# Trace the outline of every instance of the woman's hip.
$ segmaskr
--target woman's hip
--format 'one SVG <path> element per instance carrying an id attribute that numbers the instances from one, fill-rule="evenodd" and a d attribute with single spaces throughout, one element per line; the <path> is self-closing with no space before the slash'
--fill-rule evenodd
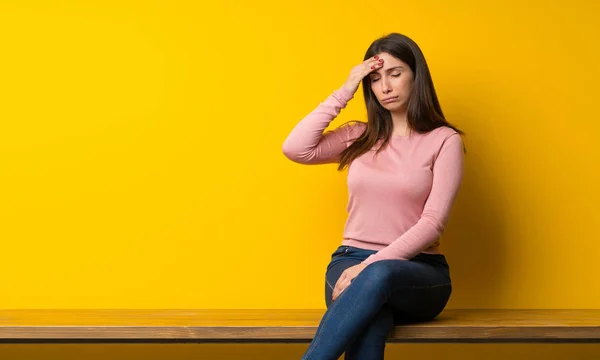
<path id="1" fill-rule="evenodd" d="M 433 273 L 441 273 L 445 275 L 449 278 L 449 265 L 444 254 L 439 254 L 421 253 L 409 260 L 383 260 L 391 270 L 396 267 L 405 268 L 410 268 L 414 271 Z M 331 254 L 331 258 L 326 270 L 330 272 L 333 268 L 336 273 L 341 269 L 345 269 L 358 264 L 365 260 L 370 256 L 378 252 L 375 250 L 362 249 L 357 247 L 345 245 L 341 245 Z M 378 262 L 371 264 L 372 265 Z"/>

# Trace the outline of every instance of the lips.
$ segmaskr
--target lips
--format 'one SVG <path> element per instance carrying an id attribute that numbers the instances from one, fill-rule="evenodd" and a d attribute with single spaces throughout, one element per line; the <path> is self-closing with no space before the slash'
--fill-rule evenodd
<path id="1" fill-rule="evenodd" d="M 392 98 L 387 98 L 382 100 L 383 103 L 387 103 L 392 102 L 396 100 L 397 100 L 398 97 L 390 97 Z"/>

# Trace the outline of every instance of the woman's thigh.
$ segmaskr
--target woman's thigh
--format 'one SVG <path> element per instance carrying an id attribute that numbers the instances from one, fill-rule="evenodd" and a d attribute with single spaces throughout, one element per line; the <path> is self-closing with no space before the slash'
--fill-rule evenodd
<path id="1" fill-rule="evenodd" d="M 431 320 L 441 312 L 448 302 L 452 289 L 448 267 L 443 257 L 430 255 L 420 255 L 415 259 L 409 261 L 403 260 L 389 260 L 373 263 L 370 270 L 363 275 L 372 277 L 371 283 L 375 286 L 389 286 L 389 303 L 394 311 L 395 323 L 399 323 Z"/>

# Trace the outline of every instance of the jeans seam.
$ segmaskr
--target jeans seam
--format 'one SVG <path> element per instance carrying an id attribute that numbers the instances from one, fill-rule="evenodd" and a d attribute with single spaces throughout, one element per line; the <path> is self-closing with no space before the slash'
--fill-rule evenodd
<path id="1" fill-rule="evenodd" d="M 333 291 L 334 287 L 334 286 L 331 285 L 327 278 L 326 279 L 326 283 Z"/>

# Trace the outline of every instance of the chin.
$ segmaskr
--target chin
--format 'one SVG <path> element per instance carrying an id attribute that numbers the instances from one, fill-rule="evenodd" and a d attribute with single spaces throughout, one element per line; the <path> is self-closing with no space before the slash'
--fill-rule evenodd
<path id="1" fill-rule="evenodd" d="M 398 110 L 402 109 L 403 105 L 404 104 L 400 103 L 394 102 L 395 103 L 387 104 L 380 104 L 386 109 L 392 111 Z"/>

